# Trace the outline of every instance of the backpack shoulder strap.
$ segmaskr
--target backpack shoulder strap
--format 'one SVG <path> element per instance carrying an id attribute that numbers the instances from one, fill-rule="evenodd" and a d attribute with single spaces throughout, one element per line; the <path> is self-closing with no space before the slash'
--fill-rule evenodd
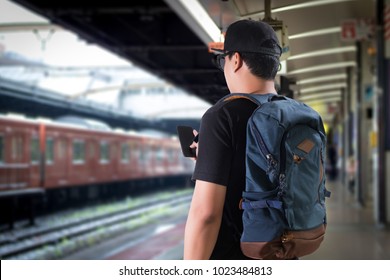
<path id="1" fill-rule="evenodd" d="M 284 99 L 284 96 L 280 96 L 275 94 L 251 94 L 233 93 L 235 94 L 230 94 L 220 99 L 218 102 L 226 102 L 238 99 L 247 99 L 259 106 L 272 100 L 280 98 Z"/>

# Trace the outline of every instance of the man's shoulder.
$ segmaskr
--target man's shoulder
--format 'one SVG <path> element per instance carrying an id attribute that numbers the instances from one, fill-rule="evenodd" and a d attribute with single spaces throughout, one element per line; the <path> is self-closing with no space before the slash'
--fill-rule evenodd
<path id="1" fill-rule="evenodd" d="M 252 111 L 259 106 L 252 101 L 246 98 L 234 98 L 236 99 L 229 100 L 225 102 L 225 108 L 234 112 L 236 111 L 241 112 L 244 110 L 245 111 Z"/>
<path id="2" fill-rule="evenodd" d="M 257 105 L 250 100 L 246 98 L 238 98 L 230 99 L 229 96 L 225 96 L 225 97 L 221 99 L 215 104 L 206 111 L 206 113 L 211 114 L 225 113 L 230 114 L 237 114 L 244 113 L 248 111 L 253 113 L 253 110 L 257 108 Z"/>

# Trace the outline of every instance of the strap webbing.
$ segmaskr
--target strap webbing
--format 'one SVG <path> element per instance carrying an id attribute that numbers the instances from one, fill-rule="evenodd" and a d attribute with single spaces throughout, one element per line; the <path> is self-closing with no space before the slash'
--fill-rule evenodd
<path id="1" fill-rule="evenodd" d="M 258 201 L 243 201 L 241 205 L 242 209 L 246 210 L 247 209 L 267 208 L 271 208 L 282 209 L 282 202 L 278 200 L 260 200 Z"/>
<path id="2" fill-rule="evenodd" d="M 236 99 L 247 99 L 259 106 L 272 100 L 277 99 L 282 99 L 286 98 L 284 96 L 280 96 L 272 93 L 266 94 L 249 94 L 233 93 L 220 99 L 218 102 L 223 102 L 230 101 Z"/>

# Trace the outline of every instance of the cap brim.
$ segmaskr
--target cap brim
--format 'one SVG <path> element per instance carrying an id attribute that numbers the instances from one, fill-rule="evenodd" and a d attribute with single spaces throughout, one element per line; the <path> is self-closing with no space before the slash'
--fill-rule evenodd
<path id="1" fill-rule="evenodd" d="M 211 48 L 212 51 L 217 53 L 222 54 L 226 52 L 222 49 Z"/>

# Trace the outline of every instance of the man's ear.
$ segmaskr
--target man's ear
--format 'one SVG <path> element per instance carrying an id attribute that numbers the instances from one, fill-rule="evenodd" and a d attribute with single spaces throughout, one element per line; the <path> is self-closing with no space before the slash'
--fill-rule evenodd
<path id="1" fill-rule="evenodd" d="M 243 65 L 243 61 L 241 55 L 237 52 L 235 52 L 232 58 L 233 62 L 234 72 L 237 72 Z"/>

